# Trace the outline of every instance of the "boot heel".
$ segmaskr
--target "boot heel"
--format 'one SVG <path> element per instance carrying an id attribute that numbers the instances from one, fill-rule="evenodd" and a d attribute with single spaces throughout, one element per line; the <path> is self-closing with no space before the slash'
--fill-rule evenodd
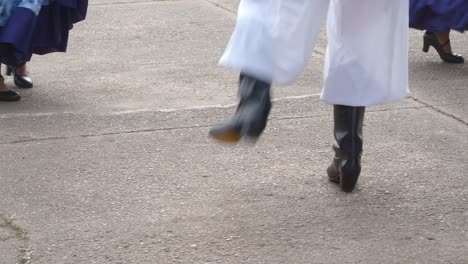
<path id="1" fill-rule="evenodd" d="M 347 159 L 346 164 L 345 166 L 340 168 L 340 185 L 341 189 L 345 192 L 352 192 L 354 189 L 359 177 L 361 170 L 361 162 L 359 157 L 355 158 L 351 158 Z"/>

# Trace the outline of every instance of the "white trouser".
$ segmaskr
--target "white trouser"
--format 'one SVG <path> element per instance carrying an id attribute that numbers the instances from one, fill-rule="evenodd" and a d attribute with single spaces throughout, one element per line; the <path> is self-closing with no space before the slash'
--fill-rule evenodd
<path id="1" fill-rule="evenodd" d="M 328 15 L 327 31 L 328 43 L 325 62 L 324 83 L 321 97 L 326 103 L 354 106 L 367 106 L 400 100 L 408 95 L 408 26 L 409 4 L 408 0 L 241 0 L 238 12 L 237 25 L 224 54 L 220 60 L 220 64 L 264 80 L 282 84 L 290 83 L 297 79 L 307 64 L 323 22 Z"/>

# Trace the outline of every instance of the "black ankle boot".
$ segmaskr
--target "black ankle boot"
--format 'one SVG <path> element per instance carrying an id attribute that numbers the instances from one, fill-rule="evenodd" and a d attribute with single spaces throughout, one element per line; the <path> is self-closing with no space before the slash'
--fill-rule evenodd
<path id="1" fill-rule="evenodd" d="M 361 158 L 363 141 L 362 132 L 363 121 L 364 117 L 365 107 L 355 107 L 340 105 L 334 105 L 334 136 L 336 140 L 336 143 L 333 148 L 335 152 L 335 156 L 333 162 L 327 169 L 328 176 L 330 181 L 339 184 L 342 190 L 346 192 L 352 192 L 357 182 L 361 169 Z"/>
<path id="2" fill-rule="evenodd" d="M 241 75 L 239 85 L 240 101 L 235 114 L 230 120 L 220 125 L 216 126 L 210 130 L 210 135 L 216 139 L 227 142 L 236 142 L 245 136 L 256 140 L 261 134 L 265 128 L 267 123 L 267 119 L 271 108 L 270 90 L 271 84 L 245 75 Z"/>

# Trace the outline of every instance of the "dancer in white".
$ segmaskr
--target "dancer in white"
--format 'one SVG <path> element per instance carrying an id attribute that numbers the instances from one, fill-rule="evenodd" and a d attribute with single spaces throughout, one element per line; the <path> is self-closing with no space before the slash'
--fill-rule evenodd
<path id="1" fill-rule="evenodd" d="M 311 54 L 322 24 L 327 17 L 328 44 L 325 63 L 324 85 L 321 96 L 322 100 L 334 106 L 335 158 L 327 171 L 331 182 L 339 183 L 343 191 L 349 192 L 353 190 L 361 171 L 362 129 L 365 107 L 400 100 L 408 96 L 408 28 L 409 2 L 404 0 L 241 0 L 239 8 L 237 24 L 220 64 L 240 71 L 240 82 L 239 87 L 240 101 L 234 117 L 230 120 L 211 129 L 210 135 L 219 140 L 235 143 L 243 137 L 258 138 L 265 128 L 271 107 L 270 88 L 272 83 L 284 84 L 293 82 L 302 72 Z"/>

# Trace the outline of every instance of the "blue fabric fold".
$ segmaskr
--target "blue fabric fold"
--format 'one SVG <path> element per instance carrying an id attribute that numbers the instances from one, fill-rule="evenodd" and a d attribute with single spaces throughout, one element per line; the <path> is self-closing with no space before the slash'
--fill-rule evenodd
<path id="1" fill-rule="evenodd" d="M 0 59 L 2 63 L 13 66 L 17 66 L 25 62 L 30 60 L 31 56 L 30 50 L 32 37 L 34 32 L 34 27 L 37 21 L 37 17 L 30 9 L 22 8 L 17 8 L 6 25 L 0 29 Z"/>
<path id="2" fill-rule="evenodd" d="M 434 32 L 443 32 L 453 30 L 463 32 L 468 29 L 468 0 L 410 0 L 410 27 L 422 30 L 426 30 Z"/>
<path id="3" fill-rule="evenodd" d="M 12 66 L 16 67 L 30 60 L 33 53 L 42 55 L 53 52 L 65 52 L 67 47 L 68 41 L 69 31 L 73 28 L 73 24 L 85 20 L 87 11 L 88 0 L 12 0 L 16 2 L 16 6 L 5 6 L 0 5 L 0 21 L 4 21 L 0 26 L 0 62 Z M 4 19 L 8 13 L 8 19 Z M 5 8 L 10 8 L 8 12 Z M 39 10 L 36 8 L 40 5 Z"/>

